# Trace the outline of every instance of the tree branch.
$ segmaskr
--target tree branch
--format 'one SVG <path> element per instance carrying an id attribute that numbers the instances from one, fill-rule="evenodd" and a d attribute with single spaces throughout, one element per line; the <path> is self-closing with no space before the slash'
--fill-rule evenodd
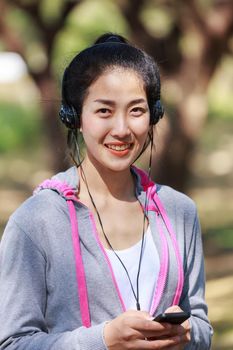
<path id="1" fill-rule="evenodd" d="M 77 1 L 71 0 L 67 0 L 63 5 L 63 7 L 58 20 L 56 22 L 55 21 L 51 27 L 50 25 L 48 29 L 47 25 L 44 29 L 44 34 L 47 39 L 46 42 L 48 42 L 47 50 L 50 51 L 52 46 L 51 43 L 53 42 L 56 35 L 59 30 L 63 27 L 65 22 L 67 18 L 74 8 L 82 2 L 82 0 L 75 0 Z M 48 35 L 49 33 L 49 37 L 48 39 Z"/>
<path id="2" fill-rule="evenodd" d="M 33 22 L 37 24 L 37 27 L 42 28 L 44 25 L 43 21 L 40 15 L 40 2 L 38 1 L 26 3 L 16 0 L 11 0 L 11 4 L 15 5 L 13 6 L 22 10 L 26 13 L 32 18 L 33 18 Z"/>
<path id="3" fill-rule="evenodd" d="M 74 8 L 75 7 L 81 3 L 83 1 L 81 0 L 69 0 L 64 3 L 62 12 L 60 18 L 64 20 L 71 12 Z M 64 23 L 64 22 L 65 21 L 61 22 Z"/>
<path id="4" fill-rule="evenodd" d="M 209 30 L 213 36 L 218 37 L 221 39 L 224 37 L 230 37 L 233 33 L 233 9 L 232 2 L 230 1 L 224 0 L 226 1 L 221 1 L 216 3 L 216 4 L 213 9 L 210 13 L 208 17 L 208 22 L 207 20 Z"/>
<path id="5" fill-rule="evenodd" d="M 183 0 L 183 5 L 181 6 L 185 6 L 188 10 L 189 15 L 187 19 L 186 17 L 186 21 L 190 18 L 191 18 L 200 32 L 204 35 L 206 35 L 208 31 L 208 27 L 206 21 L 197 5 L 197 1 L 195 0 Z M 180 19 L 182 22 L 182 17 Z"/>
<path id="6" fill-rule="evenodd" d="M 181 13 L 179 20 L 181 24 L 183 23 L 186 27 L 190 27 L 190 23 L 194 24 L 196 30 L 204 37 L 218 37 L 222 39 L 227 35 L 232 34 L 233 18 L 233 8 L 231 0 L 216 0 L 214 4 L 204 16 L 203 15 L 195 0 L 184 0 L 183 2 L 182 9 L 185 9 L 187 11 L 187 15 L 185 17 L 184 13 Z"/>
<path id="7" fill-rule="evenodd" d="M 145 27 L 140 18 L 140 14 L 146 2 L 143 0 L 135 0 L 131 1 L 129 0 L 123 3 L 119 0 L 119 7 L 123 15 L 126 19 L 130 26 L 132 34 L 133 41 L 141 47 L 153 57 L 166 72 L 172 72 L 177 69 L 180 63 L 181 59 L 181 55 L 179 50 L 178 41 L 180 35 L 180 31 L 179 27 L 175 23 L 169 34 L 165 37 L 161 38 L 157 38 L 151 35 Z"/>
<path id="8" fill-rule="evenodd" d="M 18 53 L 24 58 L 25 58 L 25 48 L 23 43 L 19 36 L 13 33 L 13 31 L 6 25 L 5 20 L 7 14 L 8 8 L 4 0 L 2 0 L 0 4 L 0 10 L 1 14 L 0 19 L 0 31 L 1 37 L 7 49 L 7 50 L 12 51 Z"/>
<path id="9" fill-rule="evenodd" d="M 43 43 L 49 57 L 53 46 L 54 39 L 56 35 L 60 28 L 62 28 L 67 17 L 74 7 L 78 5 L 82 0 L 68 0 L 64 2 L 59 18 L 55 21 L 51 23 L 46 23 L 41 15 L 40 6 L 40 2 L 38 1 L 27 3 L 22 2 L 19 0 L 11 0 L 11 4 L 18 8 L 22 10 L 31 17 L 37 29 L 41 34 L 43 39 Z"/>

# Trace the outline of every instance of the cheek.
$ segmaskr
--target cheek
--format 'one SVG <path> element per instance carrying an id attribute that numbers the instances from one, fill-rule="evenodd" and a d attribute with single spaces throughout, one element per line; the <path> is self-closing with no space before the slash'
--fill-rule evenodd
<path id="1" fill-rule="evenodd" d="M 107 123 L 101 123 L 101 121 L 93 118 L 92 120 L 88 119 L 84 120 L 82 124 L 82 130 L 84 141 L 87 142 L 92 140 L 93 142 L 104 137 L 108 132 L 108 127 Z"/>
<path id="2" fill-rule="evenodd" d="M 148 134 L 150 129 L 149 121 L 146 119 L 147 120 L 139 121 L 132 126 L 132 129 L 135 135 L 137 135 L 137 137 L 142 138 L 142 139 L 147 137 Z"/>

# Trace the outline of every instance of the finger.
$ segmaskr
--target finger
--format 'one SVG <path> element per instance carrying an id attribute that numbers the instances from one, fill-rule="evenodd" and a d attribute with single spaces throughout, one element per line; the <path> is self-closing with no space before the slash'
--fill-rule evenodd
<path id="1" fill-rule="evenodd" d="M 170 307 L 165 310 L 165 313 L 172 312 L 179 312 L 183 311 L 178 305 L 174 305 Z"/>
<path id="2" fill-rule="evenodd" d="M 190 332 L 190 328 L 187 328 L 187 329 L 181 326 L 178 326 L 174 325 L 170 330 L 165 333 L 167 334 L 157 333 L 145 332 L 143 333 L 145 337 L 151 340 L 161 340 L 177 336 L 181 338 L 182 342 L 186 342 L 190 341 L 191 337 Z"/>
<path id="3" fill-rule="evenodd" d="M 190 321 L 189 320 L 185 320 L 187 321 L 184 321 L 181 325 L 183 328 L 189 331 L 190 331 L 191 327 L 190 325 Z"/>
<path id="4" fill-rule="evenodd" d="M 136 329 L 143 333 L 146 338 L 163 339 L 167 337 L 170 337 L 178 335 L 183 335 L 189 333 L 190 333 L 190 324 L 188 320 L 183 323 L 182 325 L 178 325 L 166 323 L 161 323 L 154 321 L 143 320 L 143 323 L 135 324 L 135 329 Z"/>
<path id="5" fill-rule="evenodd" d="M 145 337 L 154 337 L 152 336 L 159 338 L 163 336 L 167 336 L 167 337 L 172 335 L 176 333 L 171 334 L 172 325 L 167 323 L 160 323 L 155 321 L 147 320 L 144 319 L 137 322 L 138 321 L 134 320 L 135 324 L 134 322 L 133 328 L 138 330 L 139 331 L 144 334 Z"/>
<path id="6" fill-rule="evenodd" d="M 183 335 L 177 336 L 177 338 L 180 338 L 177 345 L 171 348 L 172 349 L 168 348 L 171 350 L 179 350 L 184 349 L 184 346 L 189 343 L 191 339 L 190 334 L 185 334 Z"/>
<path id="7" fill-rule="evenodd" d="M 189 331 L 180 325 L 174 325 L 167 323 L 162 323 L 160 324 L 164 327 L 163 329 L 159 329 L 159 331 L 154 331 L 148 330 L 144 332 L 145 336 L 149 337 L 153 337 L 155 339 L 162 339 L 170 337 L 182 335 L 187 334 L 185 333 Z"/>
<path id="8" fill-rule="evenodd" d="M 133 310 L 129 310 L 127 311 L 123 314 L 137 318 L 141 318 L 150 320 L 152 318 L 148 312 L 144 311 Z"/>
<path id="9" fill-rule="evenodd" d="M 137 340 L 137 342 L 135 342 L 135 349 L 141 350 L 144 349 L 158 350 L 161 349 L 171 349 L 176 346 L 179 345 L 181 340 L 179 336 L 175 336 L 177 337 L 166 338 L 168 339 L 154 340 L 147 339 L 141 340 Z"/>
<path id="10" fill-rule="evenodd" d="M 181 336 L 180 335 L 180 340 L 178 344 L 170 349 L 171 350 L 183 350 L 185 345 L 189 343 L 190 342 L 190 338 L 185 335 Z"/>
<path id="11" fill-rule="evenodd" d="M 187 332 L 186 328 L 185 328 L 181 325 L 173 325 L 170 332 L 171 336 L 182 335 L 186 333 Z"/>

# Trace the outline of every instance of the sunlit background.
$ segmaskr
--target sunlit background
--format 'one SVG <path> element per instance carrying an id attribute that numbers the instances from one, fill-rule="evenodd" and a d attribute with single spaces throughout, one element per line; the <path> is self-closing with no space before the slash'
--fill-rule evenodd
<path id="1" fill-rule="evenodd" d="M 209 315 L 215 329 L 215 335 L 212 349 L 216 350 L 233 349 L 233 182 L 233 106 L 232 102 L 233 68 L 232 8 L 229 1 L 177 1 L 101 0 L 65 1 L 61 0 L 25 1 L 15 0 L 10 2 L 2 1 L 0 5 L 0 191 L 0 236 L 10 214 L 29 196 L 36 185 L 59 170 L 65 169 L 68 164 L 68 159 L 65 153 L 65 134 L 57 117 L 60 100 L 60 86 L 64 67 L 78 51 L 91 44 L 97 36 L 106 31 L 119 32 L 157 58 L 161 70 L 162 80 L 162 99 L 165 105 L 166 115 L 157 128 L 155 136 L 157 153 L 153 162 L 154 177 L 183 191 L 192 197 L 197 203 L 203 230 L 207 280 L 207 299 L 209 306 Z M 145 166 L 147 160 L 143 159 L 140 165 Z"/>

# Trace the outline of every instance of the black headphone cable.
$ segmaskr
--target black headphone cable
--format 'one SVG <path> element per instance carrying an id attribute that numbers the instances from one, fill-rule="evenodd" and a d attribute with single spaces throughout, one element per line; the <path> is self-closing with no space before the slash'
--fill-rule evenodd
<path id="1" fill-rule="evenodd" d="M 141 310 L 139 299 L 139 279 L 140 275 L 141 267 L 143 252 L 145 237 L 145 228 L 146 218 L 148 221 L 148 202 L 147 189 L 146 192 L 145 199 L 145 203 L 143 211 L 144 212 L 143 219 L 143 228 L 140 251 L 138 267 L 136 283 L 136 293 L 135 291 L 128 271 L 126 267 L 121 259 L 114 249 L 105 232 L 101 218 L 98 210 L 95 203 L 92 195 L 90 191 L 85 173 L 83 169 L 80 154 L 79 146 L 77 138 L 78 138 L 77 132 L 74 136 L 75 147 L 77 152 L 78 162 L 76 161 L 74 155 L 71 154 L 71 157 L 75 164 L 77 168 L 80 168 L 82 178 L 86 186 L 87 190 L 89 196 L 95 211 L 97 215 L 100 226 L 105 239 L 109 247 L 113 252 L 121 264 L 126 273 L 127 277 L 129 281 L 132 292 L 136 302 L 136 306 L 137 310 Z M 150 153 L 148 175 L 150 180 L 151 168 L 152 159 L 153 141 L 153 131 L 150 140 L 151 144 Z M 141 203 L 139 202 L 140 206 L 143 208 Z"/>

